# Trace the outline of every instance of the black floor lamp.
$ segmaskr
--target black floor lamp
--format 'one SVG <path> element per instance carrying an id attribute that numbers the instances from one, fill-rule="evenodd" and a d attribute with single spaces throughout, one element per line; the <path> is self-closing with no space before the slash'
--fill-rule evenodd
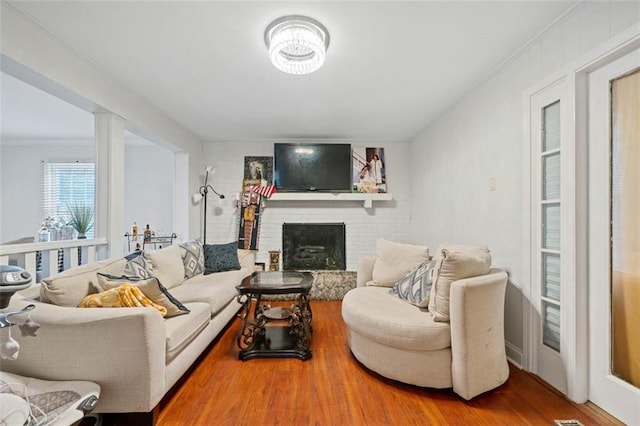
<path id="1" fill-rule="evenodd" d="M 206 238 L 207 216 L 207 196 L 209 191 L 210 191 L 217 195 L 219 199 L 223 199 L 226 197 L 224 195 L 217 192 L 208 182 L 208 176 L 215 173 L 215 168 L 212 166 L 207 166 L 205 170 L 206 170 L 205 180 L 203 185 L 199 187 L 198 192 L 193 194 L 192 197 L 194 204 L 196 204 L 204 199 L 204 209 L 203 232 L 203 244 L 206 244 Z"/>

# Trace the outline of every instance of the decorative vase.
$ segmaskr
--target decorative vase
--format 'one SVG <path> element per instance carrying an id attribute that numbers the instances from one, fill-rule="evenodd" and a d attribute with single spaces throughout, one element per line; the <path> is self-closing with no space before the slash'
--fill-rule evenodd
<path id="1" fill-rule="evenodd" d="M 78 233 L 77 239 L 85 239 L 87 238 L 85 234 L 86 233 Z"/>
<path id="2" fill-rule="evenodd" d="M 55 228 L 50 228 L 48 229 L 50 236 L 49 240 L 52 241 L 57 241 L 61 239 L 59 230 Z"/>
<path id="3" fill-rule="evenodd" d="M 50 234 L 48 229 L 44 228 L 41 228 L 38 234 L 38 241 L 41 242 L 49 242 L 50 240 Z"/>
<path id="4" fill-rule="evenodd" d="M 61 228 L 61 239 L 64 240 L 72 240 L 74 231 L 73 227 L 66 225 Z"/>

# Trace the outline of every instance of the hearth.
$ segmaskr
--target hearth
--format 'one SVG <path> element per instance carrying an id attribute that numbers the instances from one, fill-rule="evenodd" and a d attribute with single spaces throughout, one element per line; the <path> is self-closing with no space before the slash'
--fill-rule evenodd
<path id="1" fill-rule="evenodd" d="M 294 270 L 346 270 L 345 223 L 284 223 L 283 228 L 283 270 L 289 271 Z"/>

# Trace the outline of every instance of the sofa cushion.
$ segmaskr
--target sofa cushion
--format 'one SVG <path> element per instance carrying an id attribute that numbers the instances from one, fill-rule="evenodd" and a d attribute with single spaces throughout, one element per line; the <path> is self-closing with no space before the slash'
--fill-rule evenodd
<path id="1" fill-rule="evenodd" d="M 151 277 L 151 264 L 144 255 L 143 251 L 138 251 L 126 256 L 125 255 L 126 263 L 123 271 L 123 275 L 130 277 L 148 278 Z"/>
<path id="2" fill-rule="evenodd" d="M 448 323 L 436 322 L 426 309 L 411 305 L 391 294 L 387 288 L 369 287 L 359 287 L 349 291 L 343 298 L 342 307 L 342 313 L 344 320 L 349 327 L 360 334 L 387 346 L 414 351 L 433 351 L 448 348 L 451 344 L 451 331 Z"/>
<path id="3" fill-rule="evenodd" d="M 246 268 L 252 272 L 255 270 L 255 251 L 251 250 L 242 249 L 238 249 L 237 252 L 238 257 L 241 268 Z"/>
<path id="4" fill-rule="evenodd" d="M 238 254 L 237 241 L 224 244 L 204 244 L 205 266 L 205 270 L 204 274 L 207 275 L 212 273 L 233 270 L 237 270 L 241 269 Z"/>
<path id="5" fill-rule="evenodd" d="M 235 287 L 240 284 L 241 280 L 251 273 L 248 269 L 244 268 L 240 270 L 222 272 L 206 275 L 198 275 L 188 280 L 184 281 L 182 285 L 171 290 L 173 295 L 184 303 L 197 302 L 204 302 L 210 305 L 210 315 L 214 316 L 219 312 L 231 301 L 237 296 L 237 291 Z"/>
<path id="6" fill-rule="evenodd" d="M 187 279 L 204 272 L 204 262 L 205 260 L 203 243 L 199 240 L 193 240 L 195 241 L 190 241 L 180 244 L 182 251 L 182 256 L 185 272 L 184 278 Z"/>
<path id="7" fill-rule="evenodd" d="M 376 243 L 376 259 L 372 273 L 372 280 L 366 283 L 370 286 L 378 286 L 391 287 L 414 268 L 423 262 L 429 259 L 429 248 L 424 246 L 398 243 L 382 239 L 378 239 Z"/>
<path id="8" fill-rule="evenodd" d="M 73 307 L 77 306 L 84 297 L 90 294 L 98 293 L 99 289 L 97 273 L 101 272 L 114 275 L 122 275 L 126 260 L 123 258 L 117 258 L 99 261 L 69 269 L 61 273 L 42 280 L 41 293 L 41 300 L 53 304 L 60 306 Z"/>
<path id="9" fill-rule="evenodd" d="M 175 356 L 185 347 L 207 326 L 210 321 L 210 313 L 209 306 L 204 303 L 191 303 L 186 306 L 192 312 L 188 315 L 169 318 L 165 321 L 166 341 L 166 347 L 167 361 L 171 359 Z"/>
<path id="10" fill-rule="evenodd" d="M 156 277 L 151 277 L 147 279 L 138 279 L 130 277 L 118 277 L 109 275 L 99 274 L 98 277 L 100 287 L 104 290 L 108 290 L 116 288 L 125 283 L 132 284 L 138 287 L 142 292 L 146 296 L 155 303 L 162 306 L 166 309 L 166 317 L 170 317 L 183 314 L 189 313 L 189 310 L 164 287 Z"/>
<path id="11" fill-rule="evenodd" d="M 420 307 L 427 307 L 429 302 L 429 297 L 432 284 L 431 274 L 436 262 L 431 260 L 422 263 L 415 268 L 394 285 L 391 292 L 400 298 L 410 303 Z"/>
<path id="12" fill-rule="evenodd" d="M 433 274 L 433 283 L 428 308 L 434 317 L 435 321 L 449 321 L 450 304 L 450 288 L 452 283 L 457 280 L 487 274 L 491 266 L 491 256 L 489 250 L 486 246 L 468 246 L 445 244 L 440 248 Z"/>
<path id="13" fill-rule="evenodd" d="M 154 251 L 145 252 L 145 255 L 151 263 L 151 268 L 152 276 L 157 277 L 160 282 L 167 288 L 172 288 L 181 284 L 184 279 L 185 272 L 182 257 L 182 249 L 177 245 L 173 245 L 162 249 Z"/>

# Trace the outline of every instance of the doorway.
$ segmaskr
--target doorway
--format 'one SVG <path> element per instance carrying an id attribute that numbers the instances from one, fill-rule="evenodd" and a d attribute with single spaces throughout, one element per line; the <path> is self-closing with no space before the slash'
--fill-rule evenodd
<path id="1" fill-rule="evenodd" d="M 589 127 L 588 131 L 589 147 L 589 255 L 589 399 L 627 424 L 640 424 L 640 48 L 592 72 L 588 77 Z"/>

